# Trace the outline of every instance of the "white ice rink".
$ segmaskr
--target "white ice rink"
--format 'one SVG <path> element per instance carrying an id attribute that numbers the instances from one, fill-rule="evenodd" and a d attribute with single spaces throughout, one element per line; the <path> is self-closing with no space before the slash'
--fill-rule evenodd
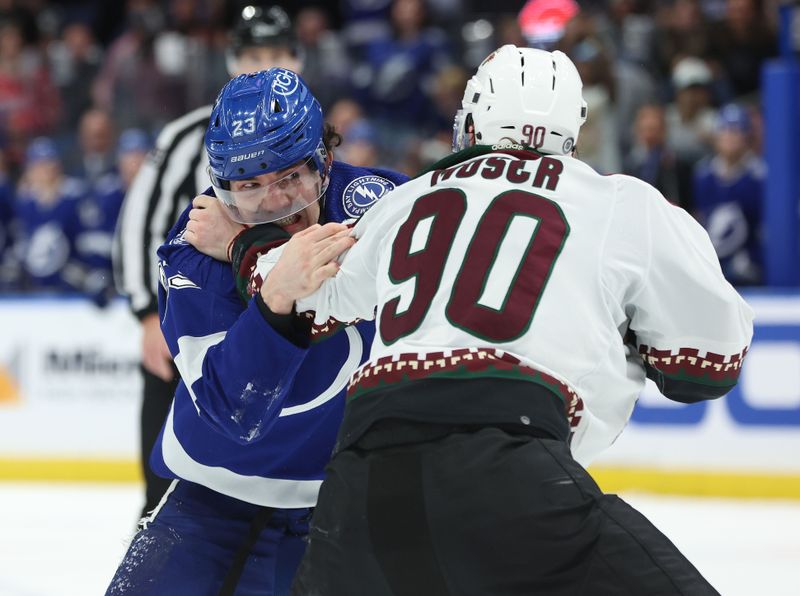
<path id="1" fill-rule="evenodd" d="M 0 483 L 0 596 L 101 596 L 126 547 L 140 504 L 141 488 L 137 485 L 20 484 Z M 800 596 L 800 502 L 752 501 L 645 496 L 622 495 L 647 516 L 673 540 L 724 596 Z"/>

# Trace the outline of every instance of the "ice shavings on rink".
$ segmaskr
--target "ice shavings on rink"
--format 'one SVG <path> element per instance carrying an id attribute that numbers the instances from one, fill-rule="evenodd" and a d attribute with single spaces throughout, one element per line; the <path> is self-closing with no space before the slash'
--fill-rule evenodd
<path id="1" fill-rule="evenodd" d="M 118 564 L 126 550 L 141 506 L 141 487 L 137 485 L 31 484 L 0 483 L 0 593 L 4 596 L 91 596 L 104 594 Z M 800 560 L 800 501 L 701 499 L 628 494 L 621 496 L 652 520 L 687 556 L 724 596 L 751 596 L 758 593 L 776 596 L 794 596 L 798 594 L 797 565 Z"/>

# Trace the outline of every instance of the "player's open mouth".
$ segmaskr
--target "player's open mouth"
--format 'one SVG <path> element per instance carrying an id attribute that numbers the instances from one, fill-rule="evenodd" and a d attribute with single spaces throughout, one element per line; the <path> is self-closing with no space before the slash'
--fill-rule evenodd
<path id="1" fill-rule="evenodd" d="M 277 220 L 273 222 L 279 226 L 283 227 L 291 225 L 298 222 L 300 218 L 300 213 L 296 213 L 287 217 Z"/>

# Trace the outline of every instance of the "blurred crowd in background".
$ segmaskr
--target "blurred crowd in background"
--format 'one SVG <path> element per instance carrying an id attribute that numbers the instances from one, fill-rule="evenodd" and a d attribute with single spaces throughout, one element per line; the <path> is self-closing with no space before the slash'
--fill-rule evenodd
<path id="1" fill-rule="evenodd" d="M 761 205 L 764 174 L 759 86 L 762 64 L 777 53 L 775 2 L 752 0 L 516 0 L 342 0 L 326 2 L 287 2 L 282 4 L 293 20 L 305 78 L 344 141 L 334 157 L 358 165 L 391 167 L 412 174 L 449 153 L 453 119 L 469 76 L 492 50 L 505 43 L 564 51 L 578 65 L 589 110 L 576 155 L 603 173 L 625 172 L 655 185 L 669 200 L 691 212 L 709 231 L 729 280 L 738 285 L 761 284 Z M 0 289 L 4 292 L 78 292 L 104 305 L 114 294 L 111 261 L 113 233 L 125 192 L 162 126 L 191 109 L 211 102 L 228 77 L 225 65 L 227 31 L 247 2 L 216 0 L 152 0 L 102 1 L 0 0 Z"/>

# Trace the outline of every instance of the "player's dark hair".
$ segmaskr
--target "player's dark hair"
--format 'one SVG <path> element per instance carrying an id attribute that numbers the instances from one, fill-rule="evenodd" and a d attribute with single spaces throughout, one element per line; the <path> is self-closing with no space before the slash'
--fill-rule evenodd
<path id="1" fill-rule="evenodd" d="M 341 145 L 343 139 L 341 135 L 337 132 L 332 124 L 325 122 L 323 128 L 323 142 L 327 151 L 331 151 L 335 147 Z"/>

